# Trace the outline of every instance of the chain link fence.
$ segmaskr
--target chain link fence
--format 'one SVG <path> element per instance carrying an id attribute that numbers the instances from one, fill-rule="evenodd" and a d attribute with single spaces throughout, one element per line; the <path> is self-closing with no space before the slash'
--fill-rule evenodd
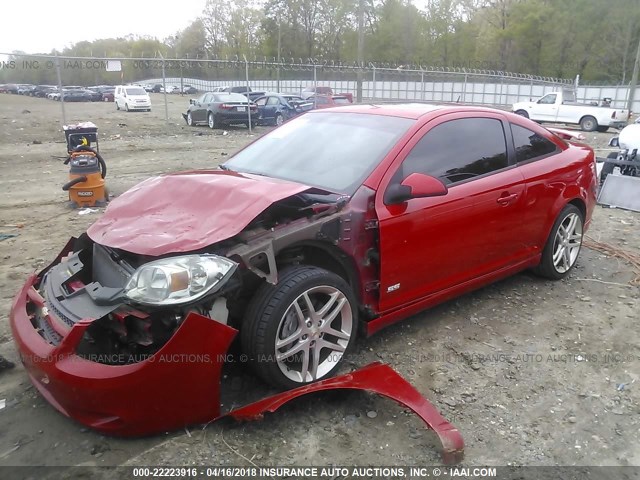
<path id="1" fill-rule="evenodd" d="M 578 86 L 571 80 L 489 70 L 393 65 L 359 65 L 289 59 L 285 61 L 264 60 L 187 58 L 176 59 L 154 58 L 100 57 L 75 57 L 36 55 L 12 56 L 8 54 L 8 60 L 0 62 L 0 73 L 18 83 L 66 85 L 137 84 L 160 83 L 167 87 L 191 85 L 201 92 L 222 86 L 249 86 L 253 91 L 299 93 L 307 87 L 316 86 L 331 87 L 334 93 L 350 93 L 356 99 L 367 102 L 393 102 L 402 101 L 447 102 L 508 108 L 515 102 L 529 100 L 559 89 L 575 89 L 577 101 L 587 103 L 597 102 L 606 97 L 610 98 L 612 107 L 625 109 L 629 92 L 628 86 Z M 640 98 L 633 103 L 632 111 L 640 111 Z"/>

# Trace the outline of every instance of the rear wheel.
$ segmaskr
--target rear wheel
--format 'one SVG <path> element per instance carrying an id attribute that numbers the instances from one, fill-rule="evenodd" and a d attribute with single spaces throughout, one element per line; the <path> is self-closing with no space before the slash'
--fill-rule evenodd
<path id="1" fill-rule="evenodd" d="M 275 125 L 278 126 L 282 125 L 284 121 L 283 116 L 279 113 L 278 113 L 275 118 Z"/>
<path id="2" fill-rule="evenodd" d="M 120 110 L 119 104 L 116 100 L 115 104 L 116 106 L 116 110 Z"/>
<path id="3" fill-rule="evenodd" d="M 546 278 L 556 280 L 564 278 L 571 270 L 575 265 L 581 248 L 583 235 L 583 225 L 584 219 L 581 211 L 574 204 L 568 204 L 563 208 L 555 222 L 543 251 L 540 264 L 534 269 L 535 273 Z"/>
<path id="4" fill-rule="evenodd" d="M 209 128 L 213 129 L 217 127 L 218 126 L 213 113 L 211 111 L 208 115 L 208 124 Z"/>
<path id="5" fill-rule="evenodd" d="M 594 117 L 590 116 L 584 116 L 580 121 L 580 126 L 583 131 L 587 131 L 589 132 L 596 131 L 598 127 L 598 125 L 597 121 Z"/>
<path id="6" fill-rule="evenodd" d="M 256 373 L 269 383 L 282 388 L 293 388 L 332 376 L 337 369 L 344 355 L 354 343 L 357 329 L 357 317 L 356 298 L 348 284 L 339 276 L 320 268 L 309 266 L 297 266 L 281 271 L 278 285 L 265 283 L 258 289 L 247 310 L 241 330 L 242 349 L 249 356 L 251 364 Z"/>
<path id="7" fill-rule="evenodd" d="M 529 118 L 529 115 L 527 111 L 523 110 L 517 110 L 515 113 L 526 118 Z"/>

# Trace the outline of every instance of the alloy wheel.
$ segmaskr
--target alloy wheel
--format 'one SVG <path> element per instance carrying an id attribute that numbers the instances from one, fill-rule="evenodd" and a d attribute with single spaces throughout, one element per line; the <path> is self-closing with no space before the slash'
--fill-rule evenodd
<path id="1" fill-rule="evenodd" d="M 307 383 L 321 378 L 328 374 L 342 358 L 352 336 L 354 325 L 351 306 L 345 294 L 335 287 L 325 285 L 310 288 L 297 297 L 291 304 L 278 325 L 275 343 L 276 362 L 282 373 L 290 380 L 297 383 Z"/>
<path id="2" fill-rule="evenodd" d="M 553 249 L 553 263 L 554 267 L 558 273 L 566 273 L 575 263 L 579 253 L 582 242 L 583 231 L 582 220 L 578 214 L 574 213 L 569 213 L 563 220 L 559 226 L 556 233 Z"/>

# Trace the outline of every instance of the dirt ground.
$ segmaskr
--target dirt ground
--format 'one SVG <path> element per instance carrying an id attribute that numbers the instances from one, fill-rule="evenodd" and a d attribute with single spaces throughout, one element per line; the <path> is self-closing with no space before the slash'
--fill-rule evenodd
<path id="1" fill-rule="evenodd" d="M 640 346 L 638 328 L 639 289 L 626 283 L 634 277 L 629 264 L 584 247 L 576 269 L 563 282 L 548 282 L 524 273 L 449 302 L 361 341 L 342 369 L 356 368 L 377 360 L 387 362 L 437 406 L 443 414 L 459 428 L 466 442 L 466 465 L 640 465 L 638 434 L 640 423 Z M 360 392 L 335 392 L 299 399 L 259 422 L 236 424 L 231 420 L 137 440 L 103 437 L 60 415 L 36 392 L 20 364 L 0 374 L 0 396 L 7 404 L 0 412 L 0 465 L 252 465 L 428 465 L 441 463 L 433 436 L 418 418 L 389 400 Z M 57 157 L 65 154 L 59 102 L 0 94 L 0 233 L 18 235 L 0 242 L 0 354 L 18 364 L 7 321 L 11 301 L 28 274 L 48 264 L 71 235 L 81 234 L 100 214 L 81 215 L 67 207 L 61 185 L 67 180 L 67 169 Z M 152 113 L 124 113 L 105 103 L 66 105 L 67 122 L 91 120 L 100 127 L 100 149 L 109 166 L 107 182 L 112 194 L 119 194 L 150 175 L 184 169 L 212 167 L 268 128 L 259 127 L 252 137 L 244 126 L 223 131 L 187 127 L 179 114 L 189 105 L 187 97 L 169 97 L 170 124 L 165 123 L 162 95 L 154 93 Z M 597 207 L 589 237 L 637 252 L 640 244 L 640 215 L 631 212 Z M 586 142 L 602 150 L 612 134 L 588 134 Z"/>

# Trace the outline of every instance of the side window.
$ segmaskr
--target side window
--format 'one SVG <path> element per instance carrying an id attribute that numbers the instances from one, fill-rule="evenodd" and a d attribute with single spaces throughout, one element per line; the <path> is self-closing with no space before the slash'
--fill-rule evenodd
<path id="1" fill-rule="evenodd" d="M 527 161 L 539 157 L 547 155 L 556 151 L 557 147 L 554 143 L 540 135 L 528 129 L 511 123 L 511 127 L 516 154 L 516 158 L 518 163 Z"/>
<path id="2" fill-rule="evenodd" d="M 412 173 L 423 173 L 440 179 L 447 185 L 490 173 L 508 167 L 508 161 L 504 129 L 500 120 L 488 118 L 469 118 L 449 121 L 436 126 L 427 132 L 423 137 L 414 147 L 402 164 L 398 182 L 405 178 Z"/>
<path id="3" fill-rule="evenodd" d="M 261 106 L 262 106 L 266 105 L 267 99 L 267 97 L 263 97 L 255 101 L 256 105 Z"/>
<path id="4" fill-rule="evenodd" d="M 279 98 L 275 97 L 269 97 L 267 101 L 267 105 L 277 105 L 280 103 Z"/>
<path id="5" fill-rule="evenodd" d="M 540 99 L 538 102 L 540 104 L 555 104 L 557 95 L 555 94 L 548 94 Z"/>

